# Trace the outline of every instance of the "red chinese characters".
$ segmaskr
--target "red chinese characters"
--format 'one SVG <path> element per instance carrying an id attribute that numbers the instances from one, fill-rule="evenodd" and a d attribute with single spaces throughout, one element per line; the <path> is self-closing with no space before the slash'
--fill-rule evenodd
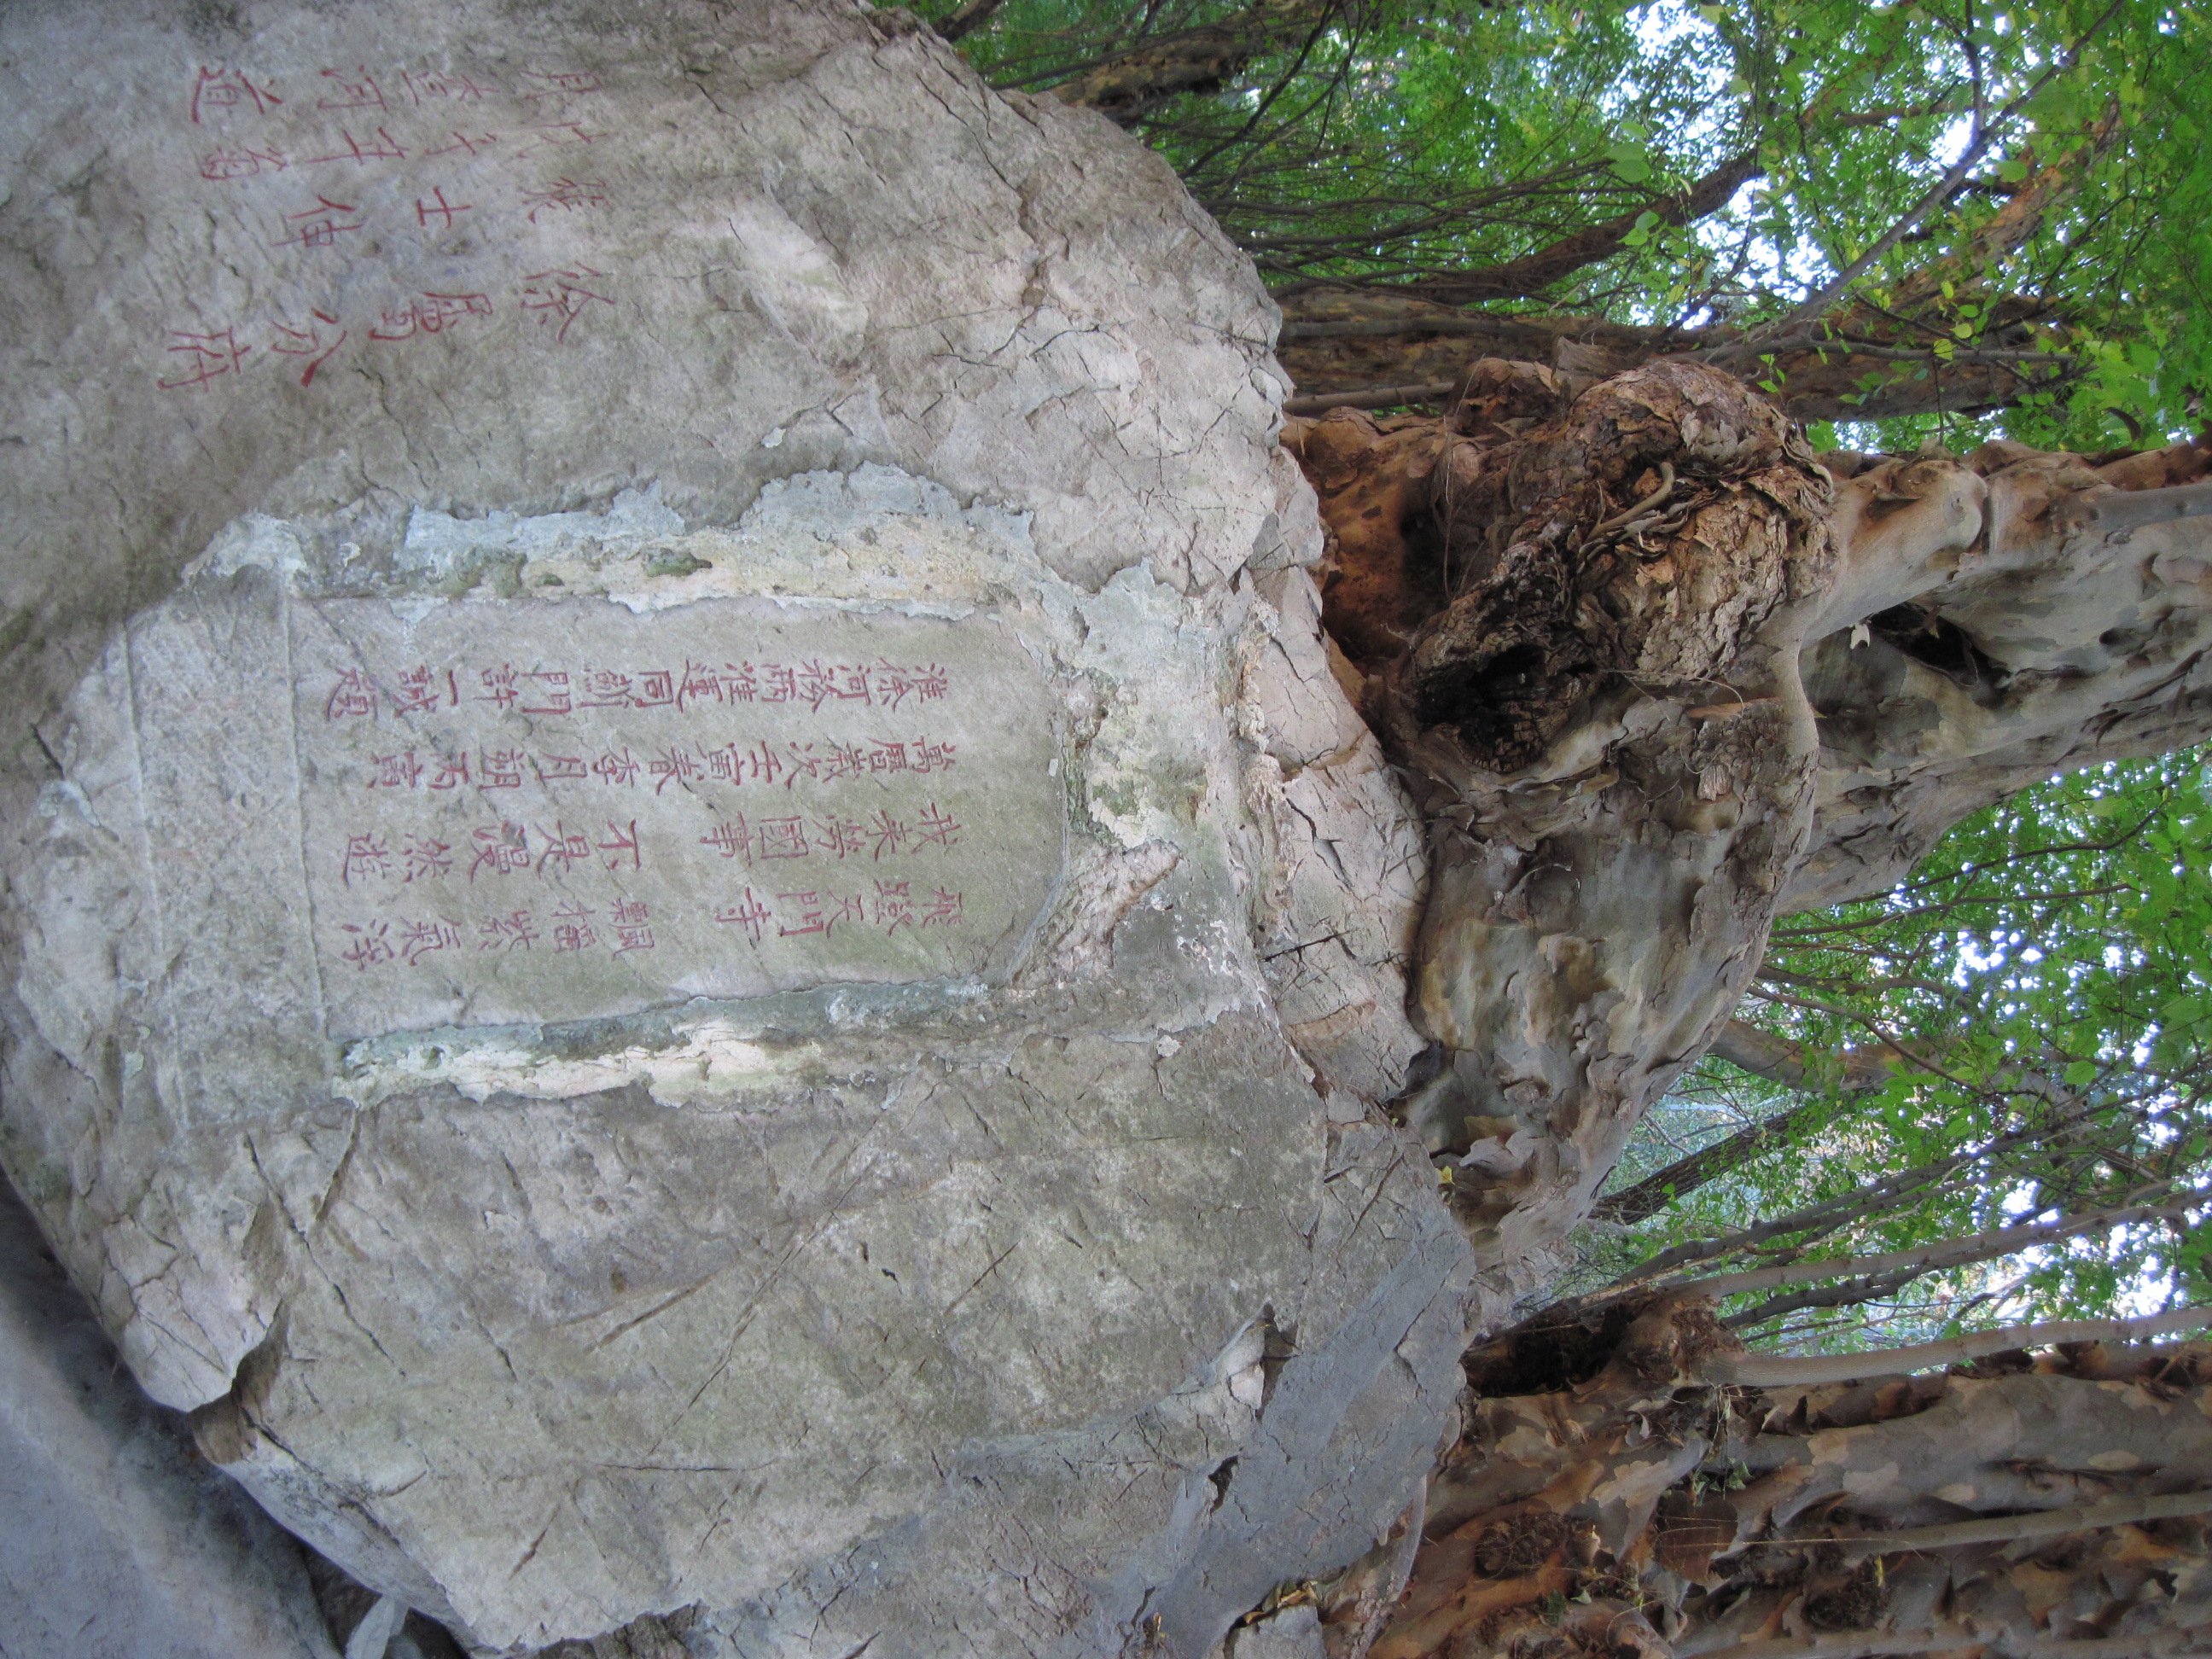
<path id="1" fill-rule="evenodd" d="M 343 161 L 363 162 L 378 160 L 405 160 L 410 153 L 393 138 L 385 128 L 378 127 L 368 140 L 357 139 L 349 129 L 341 129 L 338 148 L 327 154 L 302 157 L 300 165 L 315 165 Z"/>
<path id="2" fill-rule="evenodd" d="M 442 219 L 442 228 L 451 229 L 455 216 L 474 210 L 474 204 L 452 204 L 446 199 L 442 186 L 434 187 L 430 198 L 416 198 L 415 207 L 418 225 L 428 227 L 434 217 Z M 482 295 L 471 296 L 482 300 Z"/>
<path id="3" fill-rule="evenodd" d="M 321 367 L 347 340 L 349 331 L 337 327 L 337 318 L 322 311 L 312 311 L 307 326 L 297 329 L 283 323 L 274 325 L 280 339 L 271 349 L 276 354 L 307 359 L 299 383 L 303 386 L 311 385 Z"/>
<path id="4" fill-rule="evenodd" d="M 489 318 L 493 313 L 491 303 L 484 294 L 447 294 L 425 292 L 398 310 L 383 312 L 379 324 L 368 331 L 368 338 L 380 341 L 398 341 L 443 332 L 456 323 L 467 318 Z"/>
<path id="5" fill-rule="evenodd" d="M 324 714 L 325 721 L 366 718 L 373 720 L 378 717 L 378 690 L 368 672 L 362 669 L 337 670 L 334 684 L 325 702 Z"/>
<path id="6" fill-rule="evenodd" d="M 250 110 L 254 115 L 263 115 L 285 101 L 273 91 L 273 85 L 258 85 L 242 72 L 232 68 L 211 69 L 200 68 L 190 97 L 190 115 L 193 125 L 202 125 L 210 118 L 226 112 Z"/>
<path id="7" fill-rule="evenodd" d="M 564 214 L 605 204 L 608 199 L 606 186 L 600 180 L 579 180 L 563 176 L 541 190 L 526 191 L 524 198 L 527 221 L 537 224 L 542 213 L 556 211 Z"/>
<path id="8" fill-rule="evenodd" d="M 292 233 L 271 246 L 299 246 L 304 248 L 328 248 L 335 246 L 338 236 L 363 229 L 363 221 L 348 217 L 358 212 L 356 206 L 335 201 L 318 192 L 315 207 L 285 216 L 284 222 Z"/>
<path id="9" fill-rule="evenodd" d="M 612 308 L 614 302 L 611 296 L 599 291 L 608 274 L 588 266 L 541 271 L 523 279 L 521 307 L 536 315 L 539 325 L 554 328 L 556 343 L 567 343 L 572 326 L 591 305 L 599 304 Z"/>
<path id="10" fill-rule="evenodd" d="M 349 71 L 329 68 L 320 71 L 320 78 L 331 83 L 325 91 L 325 95 L 318 100 L 317 107 L 325 111 L 361 108 L 388 109 L 387 103 L 374 76 L 362 66 Z"/>
<path id="11" fill-rule="evenodd" d="M 171 330 L 168 352 L 184 361 L 173 366 L 173 378 L 156 380 L 158 389 L 174 391 L 203 386 L 218 377 L 238 373 L 246 354 L 253 349 L 236 341 L 234 328 L 226 328 L 219 332 L 200 333 Z"/>
<path id="12" fill-rule="evenodd" d="M 403 70 L 400 78 L 403 88 L 416 107 L 433 101 L 480 103 L 488 89 L 468 75 L 448 72 L 416 74 Z"/>
<path id="13" fill-rule="evenodd" d="M 524 103 L 599 91 L 603 83 L 596 74 L 586 71 L 557 71 L 554 72 L 526 72 L 522 78 L 528 88 L 521 94 Z"/>
<path id="14" fill-rule="evenodd" d="M 610 909 L 610 925 L 616 939 L 615 953 L 618 955 L 635 951 L 655 949 L 647 903 L 641 900 L 617 898 Z"/>
<path id="15" fill-rule="evenodd" d="M 273 148 L 260 149 L 242 146 L 234 149 L 219 148 L 203 157 L 198 167 L 201 178 L 216 182 L 228 182 L 287 170 L 290 164 L 284 152 Z"/>

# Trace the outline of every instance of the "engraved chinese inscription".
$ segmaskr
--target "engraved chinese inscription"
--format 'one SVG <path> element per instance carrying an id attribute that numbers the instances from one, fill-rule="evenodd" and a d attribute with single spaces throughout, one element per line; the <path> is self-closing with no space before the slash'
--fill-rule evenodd
<path id="1" fill-rule="evenodd" d="M 627 135 L 601 113 L 604 88 L 599 75 L 552 66 L 492 74 L 368 63 L 279 77 L 247 66 L 200 64 L 180 69 L 176 88 L 181 199 L 192 200 L 223 249 L 274 254 L 293 300 L 246 305 L 224 299 L 211 270 L 193 284 L 152 354 L 154 386 L 166 392 L 198 394 L 282 374 L 312 389 L 347 367 L 389 374 L 402 343 L 442 339 L 444 351 L 575 346 L 619 305 L 623 277 L 613 256 L 575 257 L 576 245 L 623 196 L 617 165 Z M 443 274 L 434 289 L 398 273 L 428 264 Z"/>
<path id="2" fill-rule="evenodd" d="M 286 599 L 278 602 L 264 678 L 289 682 L 227 687 L 221 730 L 205 729 L 209 697 L 173 697 L 170 641 L 154 629 L 133 640 L 137 736 L 187 810 L 222 817 L 235 776 L 292 801 L 240 823 L 235 846 L 289 818 L 304 903 L 276 898 L 313 965 L 323 1029 L 337 1038 L 429 1024 L 582 1018 L 708 997 L 740 997 L 838 981 L 894 981 L 989 972 L 1017 946 L 1058 875 L 1063 814 L 1048 690 L 1020 647 L 993 624 L 782 609 L 769 602 L 714 599 L 641 616 L 601 599 L 445 603 L 408 613 L 380 601 Z M 155 860 L 150 878 L 182 891 Z"/>

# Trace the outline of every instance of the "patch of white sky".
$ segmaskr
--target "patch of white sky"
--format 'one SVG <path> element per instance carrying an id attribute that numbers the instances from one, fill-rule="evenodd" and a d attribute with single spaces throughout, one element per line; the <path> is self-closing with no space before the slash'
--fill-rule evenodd
<path id="1" fill-rule="evenodd" d="M 1680 131 L 1677 149 L 1693 154 L 1714 154 L 1741 109 L 1741 91 L 1717 30 L 1698 5 L 1658 0 L 1631 12 L 1632 27 L 1650 60 L 1676 76 L 1694 76 L 1701 82 L 1701 112 Z M 1819 247 L 1803 240 L 1787 249 L 1754 230 L 1746 240 L 1741 227 L 1751 220 L 1774 182 L 1756 177 L 1739 188 L 1721 213 L 1688 228 L 1703 254 L 1717 263 L 1734 263 L 1741 246 L 1745 255 L 1740 280 L 1792 301 L 1802 299 L 1837 275 L 1837 267 Z M 1931 143 L 1927 158 L 1929 183 L 1956 162 L 1974 140 L 1972 116 L 1962 115 L 1949 123 Z M 1625 120 L 1649 88 L 1633 76 L 1625 79 L 1613 95 L 1612 112 Z M 1696 327 L 1717 319 L 1709 305 L 1680 317 L 1652 314 L 1644 320 Z M 2000 33 L 2008 30 L 2001 13 L 1991 26 Z M 1907 200 L 1894 204 L 1900 217 L 1913 205 Z M 1967 78 L 1963 59 L 1955 66 L 1961 82 Z"/>

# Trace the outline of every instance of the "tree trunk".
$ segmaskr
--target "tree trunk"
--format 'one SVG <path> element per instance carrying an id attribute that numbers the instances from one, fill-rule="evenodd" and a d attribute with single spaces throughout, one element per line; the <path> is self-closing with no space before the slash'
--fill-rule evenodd
<path id="1" fill-rule="evenodd" d="M 1302 400 L 1376 387 L 1450 380 L 1469 359 L 1486 356 L 1545 365 L 1583 382 L 1669 356 L 1725 354 L 1745 340 L 1743 331 L 1726 325 L 1681 329 L 1626 325 L 1588 316 L 1518 313 L 1490 315 L 1390 289 L 1308 292 L 1286 300 L 1281 356 Z M 1761 349 L 1773 359 L 1752 364 L 1754 378 L 1775 383 L 1783 410 L 1797 421 L 1869 419 L 1942 411 L 1967 415 L 2009 405 L 2031 391 L 2054 382 L 2069 360 L 2039 343 L 2033 325 L 2045 314 L 2035 301 L 2007 297 L 1992 301 L 1987 321 L 1974 343 L 1937 356 L 1933 343 L 1942 335 L 1933 319 L 1904 323 L 1882 313 L 1850 312 Z"/>
<path id="2" fill-rule="evenodd" d="M 1813 456 L 1771 403 L 1734 378 L 1665 360 L 1582 390 L 1549 368 L 1490 358 L 1464 371 L 1447 418 L 1377 420 L 1346 410 L 1285 430 L 1318 494 L 1331 539 L 1323 585 L 1326 624 L 1349 660 L 1364 711 L 1411 778 L 1431 830 L 1432 881 L 1413 986 L 1418 1019 L 1448 1059 L 1402 1105 L 1409 1127 L 1451 1164 L 1455 1206 L 1480 1247 L 1527 1262 L 1589 1208 L 1631 1125 L 1721 1030 L 1780 913 L 1881 890 L 1962 815 L 2054 770 L 2196 740 L 2212 728 L 2204 677 L 2207 452 L 2186 444 L 2103 465 L 1996 442 L 1966 459 Z"/>
<path id="3" fill-rule="evenodd" d="M 1375 1659 L 1503 1655 L 1541 1659 L 1601 1653 L 1657 1659 L 1945 1653 L 1964 1659 L 2197 1652 L 2211 1643 L 2212 1348 L 2075 1343 L 2040 1358 L 1997 1352 L 1932 1376 L 1898 1374 L 1948 1355 L 1862 1355 L 1852 1380 L 1748 1384 L 1764 1360 L 1741 1361 L 1705 1301 L 1619 1309 L 1604 1320 L 1523 1334 L 1470 1353 L 1463 1432 L 1428 1485 L 1425 1527 L 1402 1602 L 1370 1650 Z M 1355 1610 L 1358 1571 L 1320 1590 L 1324 1629 L 1345 1629 Z"/>

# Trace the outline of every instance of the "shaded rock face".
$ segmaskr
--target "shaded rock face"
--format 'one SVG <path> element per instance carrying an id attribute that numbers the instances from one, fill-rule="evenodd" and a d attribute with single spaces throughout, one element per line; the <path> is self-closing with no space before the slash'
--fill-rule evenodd
<path id="1" fill-rule="evenodd" d="M 146 1401 L 116 1364 L 113 1348 L 40 1242 L 35 1224 L 12 1193 L 0 1189 L 0 1374 L 7 1379 L 0 1425 L 0 1653 L 111 1659 L 337 1659 L 304 1570 L 299 1545 L 258 1512 L 240 1490 L 197 1457 L 183 1423 Z"/>
<path id="2" fill-rule="evenodd" d="M 690 1651 L 741 1654 L 1201 1651 L 1275 1582 L 1358 1556 L 1400 1517 L 1449 1419 L 1473 1268 L 1424 1157 L 1376 1115 L 1419 1045 L 1404 1016 L 1405 964 L 1425 883 L 1411 809 L 1332 674 L 1308 567 L 1320 550 L 1311 499 L 1276 445 L 1270 311 L 1249 272 L 1156 161 L 1093 117 L 993 94 L 902 21 L 845 7 L 388 5 L 11 8 L 4 22 L 7 482 L 5 984 L 0 1158 L 142 1381 L 266 1507 L 353 1574 L 495 1652 L 598 1634 L 678 1610 Z"/>

